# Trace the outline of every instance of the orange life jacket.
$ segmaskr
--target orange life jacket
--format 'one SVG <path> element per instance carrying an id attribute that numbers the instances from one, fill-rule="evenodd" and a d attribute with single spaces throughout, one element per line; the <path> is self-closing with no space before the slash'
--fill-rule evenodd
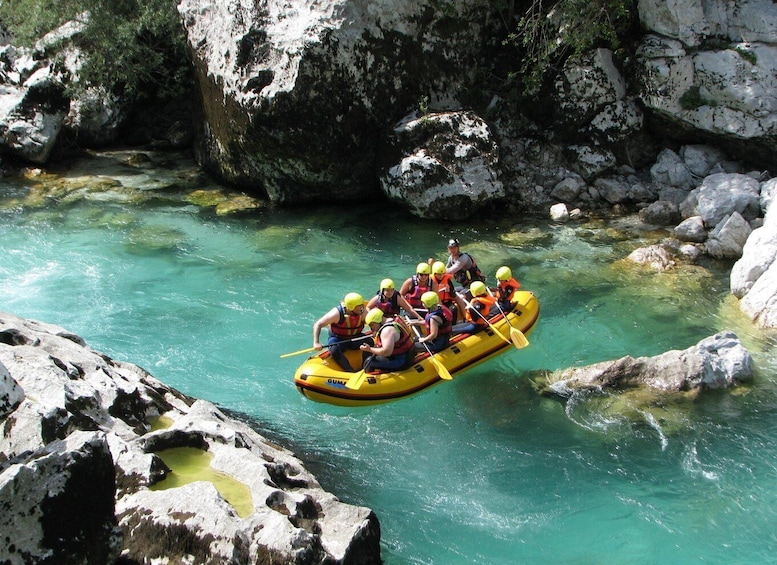
<path id="1" fill-rule="evenodd" d="M 455 290 L 453 282 L 453 275 L 445 273 L 440 280 L 437 280 L 437 275 L 433 275 L 434 284 L 437 286 L 436 291 L 441 303 L 447 306 L 455 302 L 454 295 Z"/>
<path id="2" fill-rule="evenodd" d="M 477 325 L 486 325 L 487 321 L 483 319 L 488 317 L 491 307 L 496 303 L 496 299 L 487 295 L 474 297 L 471 301 L 470 304 L 472 308 L 466 308 L 466 316 L 467 320 Z M 481 315 L 472 312 L 473 308 L 478 311 Z"/>
<path id="3" fill-rule="evenodd" d="M 507 303 L 511 302 L 514 292 L 522 287 L 520 283 L 513 278 L 506 281 L 500 281 L 496 289 L 496 294 L 497 300 L 501 303 Z"/>

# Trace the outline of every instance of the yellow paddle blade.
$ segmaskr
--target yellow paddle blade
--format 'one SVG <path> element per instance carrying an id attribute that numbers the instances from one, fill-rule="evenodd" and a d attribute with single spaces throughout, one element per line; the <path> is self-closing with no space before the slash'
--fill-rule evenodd
<path id="1" fill-rule="evenodd" d="M 353 375 L 346 383 L 346 387 L 350 389 L 357 390 L 362 386 L 367 377 L 367 373 L 363 370 L 361 370 Z"/>
<path id="2" fill-rule="evenodd" d="M 483 318 L 488 324 L 491 329 L 504 341 L 509 344 L 513 343 L 509 339 L 503 334 L 489 321 L 483 317 Z"/>
<path id="3" fill-rule="evenodd" d="M 511 328 L 510 334 L 512 341 L 516 348 L 520 349 L 525 347 L 529 345 L 529 342 L 525 335 L 521 331 L 516 328 Z"/>
<path id="4" fill-rule="evenodd" d="M 430 355 L 430 359 L 432 363 L 437 371 L 439 376 L 445 380 L 451 380 L 453 378 L 447 369 L 434 355 L 431 351 L 429 351 Z"/>

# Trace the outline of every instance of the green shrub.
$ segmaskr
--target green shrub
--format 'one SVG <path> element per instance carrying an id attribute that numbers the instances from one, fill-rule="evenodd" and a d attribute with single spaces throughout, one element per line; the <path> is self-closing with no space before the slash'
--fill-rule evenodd
<path id="1" fill-rule="evenodd" d="M 748 62 L 753 65 L 757 65 L 757 56 L 754 52 L 749 50 L 742 47 L 736 47 L 735 50 L 740 56 L 744 60 Z"/>
<path id="2" fill-rule="evenodd" d="M 126 100 L 138 102 L 153 98 L 170 99 L 186 91 L 191 85 L 192 77 L 184 34 L 174 0 L 13 0 L 0 3 L 0 22 L 15 35 L 15 42 L 21 45 L 32 45 L 38 38 L 79 14 L 87 12 L 89 16 L 86 28 L 73 42 L 86 54 L 85 64 L 79 74 L 79 82 L 70 86 L 76 91 L 92 86 L 101 86 Z"/>
<path id="3" fill-rule="evenodd" d="M 566 58 L 578 56 L 597 46 L 605 46 L 615 50 L 620 44 L 620 34 L 624 33 L 630 23 L 630 18 L 634 10 L 634 0 L 531 0 L 528 7 L 520 18 L 513 32 L 509 34 L 506 43 L 517 46 L 523 53 L 519 71 L 526 94 L 533 94 L 537 92 L 547 71 Z M 500 0 L 499 7 L 512 15 L 515 3 Z"/>

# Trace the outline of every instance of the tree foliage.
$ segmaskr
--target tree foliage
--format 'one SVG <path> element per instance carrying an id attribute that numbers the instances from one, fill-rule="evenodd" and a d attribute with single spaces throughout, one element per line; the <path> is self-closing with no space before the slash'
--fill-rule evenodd
<path id="1" fill-rule="evenodd" d="M 522 57 L 519 70 L 526 94 L 536 93 L 546 72 L 562 60 L 579 55 L 597 46 L 605 46 L 615 49 L 619 46 L 621 33 L 628 27 L 633 9 L 634 0 L 530 0 L 518 21 L 514 31 L 509 34 L 507 42 L 521 49 Z M 499 0 L 512 12 L 515 8 L 515 1 Z"/>
<path id="2" fill-rule="evenodd" d="M 191 73 L 184 34 L 174 0 L 11 0 L 4 0 L 0 5 L 0 22 L 14 34 L 15 41 L 22 45 L 31 45 L 42 36 L 65 22 L 88 14 L 85 30 L 72 40 L 85 54 L 84 65 L 79 74 L 79 82 L 72 85 L 76 90 L 93 86 L 101 86 L 124 99 L 142 102 L 150 98 L 169 99 L 185 91 L 191 84 Z"/>

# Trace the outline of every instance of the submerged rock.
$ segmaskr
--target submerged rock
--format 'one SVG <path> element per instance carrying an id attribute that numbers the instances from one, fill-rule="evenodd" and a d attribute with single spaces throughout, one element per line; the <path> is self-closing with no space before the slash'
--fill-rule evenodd
<path id="1" fill-rule="evenodd" d="M 164 385 L 139 367 L 112 359 L 89 348 L 80 337 L 53 326 L 0 313 L 0 494 L 1 562 L 113 563 L 118 557 L 138 562 L 327 563 L 380 563 L 380 528 L 376 516 L 369 509 L 345 504 L 323 489 L 292 453 L 268 441 L 248 426 L 227 416 L 211 403 L 190 398 Z M 175 488 L 153 490 L 172 472 L 158 453 L 180 446 L 210 452 L 213 469 L 244 485 L 245 499 L 229 502 L 214 483 L 201 480 Z M 167 426 L 151 426 L 162 416 Z"/>

